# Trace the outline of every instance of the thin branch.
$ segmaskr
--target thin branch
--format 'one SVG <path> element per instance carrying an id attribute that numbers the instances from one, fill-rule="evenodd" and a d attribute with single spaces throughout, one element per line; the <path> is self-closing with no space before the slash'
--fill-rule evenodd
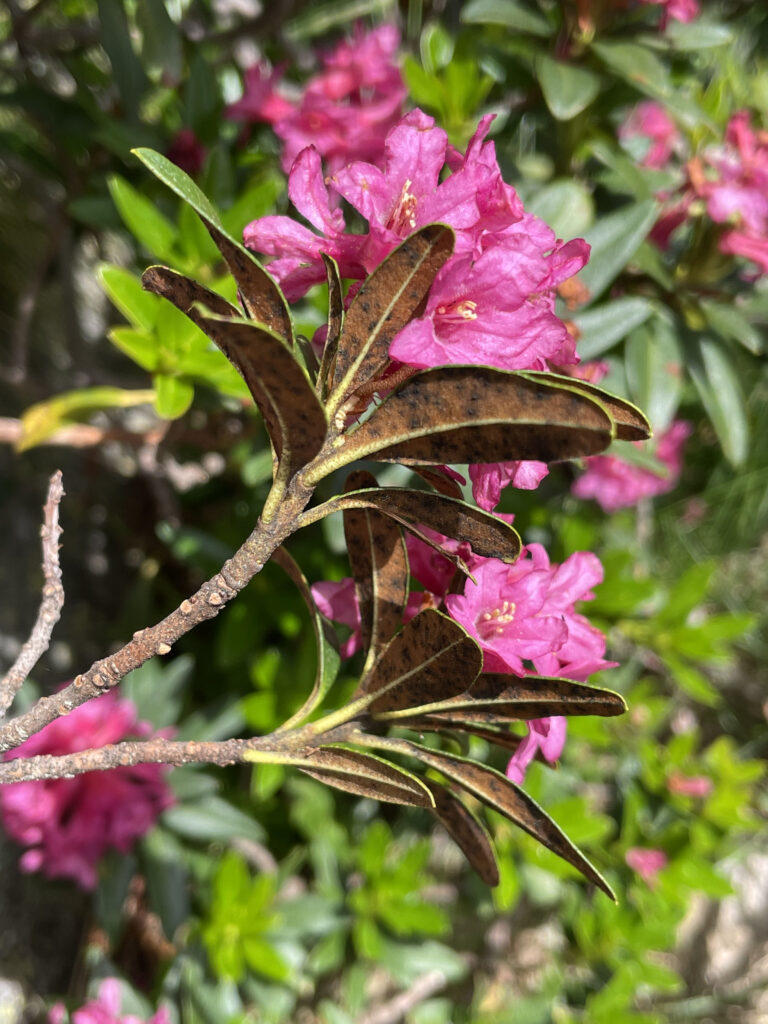
<path id="1" fill-rule="evenodd" d="M 297 517 L 311 498 L 313 488 L 307 488 L 299 478 L 294 478 L 284 500 L 273 519 L 268 523 L 259 522 L 245 542 L 217 573 L 176 609 L 154 626 L 138 630 L 130 641 L 114 654 L 97 661 L 84 673 L 76 677 L 71 684 L 53 695 L 41 698 L 29 711 L 16 717 L 0 729 L 0 753 L 18 746 L 49 723 L 114 687 L 122 678 L 154 656 L 169 654 L 175 642 L 202 622 L 216 617 L 226 604 L 235 597 L 262 568 L 277 547 L 294 531 Z"/>
<path id="2" fill-rule="evenodd" d="M 398 1024 L 407 1014 L 421 1003 L 443 989 L 449 981 L 446 976 L 441 970 L 432 970 L 420 977 L 408 988 L 391 999 L 375 1008 L 359 1019 L 359 1024 Z"/>
<path id="3" fill-rule="evenodd" d="M 53 628 L 59 619 L 64 602 L 64 592 L 61 580 L 62 575 L 59 560 L 59 538 L 62 530 L 59 524 L 59 505 L 64 494 L 61 471 L 56 471 L 50 479 L 47 498 L 44 508 L 44 521 L 41 529 L 42 545 L 42 564 L 44 579 L 41 602 L 36 621 L 29 638 L 23 646 L 14 664 L 0 683 L 0 719 L 4 716 L 19 689 L 50 644 Z"/>

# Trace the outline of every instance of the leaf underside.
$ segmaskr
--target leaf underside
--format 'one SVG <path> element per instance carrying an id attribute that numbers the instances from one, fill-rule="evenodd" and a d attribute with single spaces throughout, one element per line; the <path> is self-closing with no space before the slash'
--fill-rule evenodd
<path id="1" fill-rule="evenodd" d="M 393 803 L 428 808 L 433 807 L 430 792 L 423 782 L 415 776 L 383 759 L 369 754 L 334 746 L 321 748 L 305 756 L 301 770 L 312 777 L 334 787 L 357 795 Z"/>
<path id="2" fill-rule="evenodd" d="M 483 882 L 492 887 L 499 883 L 499 871 L 489 834 L 477 817 L 447 788 L 431 780 L 425 780 L 435 802 L 435 814 L 462 851 Z"/>
<path id="3" fill-rule="evenodd" d="M 334 368 L 339 339 L 344 321 L 344 310 L 342 284 L 338 263 L 329 255 L 320 253 L 325 267 L 328 287 L 329 306 L 327 322 L 327 334 L 317 381 L 317 389 L 324 400 L 330 387 L 330 380 Z"/>
<path id="4" fill-rule="evenodd" d="M 640 409 L 629 401 L 604 390 L 592 382 L 551 373 L 527 371 L 526 376 L 533 380 L 538 380 L 555 384 L 565 384 L 599 401 L 606 409 L 614 421 L 616 430 L 616 439 L 631 441 L 646 440 L 652 436 L 652 430 L 648 419 Z"/>

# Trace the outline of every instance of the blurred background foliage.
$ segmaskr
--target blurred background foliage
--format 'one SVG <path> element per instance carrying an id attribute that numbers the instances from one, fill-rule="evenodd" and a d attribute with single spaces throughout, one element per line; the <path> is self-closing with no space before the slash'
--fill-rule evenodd
<path id="1" fill-rule="evenodd" d="M 154 182 L 129 150 L 145 144 L 186 162 L 235 235 L 253 218 L 288 208 L 279 144 L 268 125 L 243 126 L 223 113 L 242 93 L 242 70 L 265 56 L 299 86 L 353 22 L 400 24 L 409 101 L 433 114 L 462 148 L 483 112 L 495 111 L 494 138 L 506 178 L 561 237 L 585 236 L 593 250 L 579 306 L 560 310 L 580 331 L 578 351 L 611 367 L 605 386 L 638 402 L 662 432 L 677 415 L 693 423 L 681 482 L 672 494 L 610 516 L 566 494 L 573 470 L 559 467 L 536 492 L 507 491 L 503 503 L 526 541 L 542 541 L 558 562 L 575 550 L 596 550 L 607 573 L 589 613 L 620 665 L 599 680 L 627 695 L 631 711 L 618 721 L 575 719 L 559 770 L 532 765 L 525 786 L 596 863 L 621 896 L 617 907 L 584 887 L 569 867 L 497 819 L 502 884 L 491 892 L 474 877 L 452 843 L 421 814 L 344 796 L 279 767 L 175 770 L 169 777 L 178 801 L 132 854 L 105 861 L 93 900 L 36 877 L 18 878 L 15 849 L 4 843 L 2 974 L 22 987 L 27 1020 L 65 994 L 76 1007 L 105 975 L 123 978 L 124 1010 L 147 1015 L 163 1000 L 182 1024 L 301 1021 L 432 1024 L 654 1024 L 674 1020 L 756 1022 L 764 1018 L 768 853 L 765 835 L 768 459 L 765 283 L 717 250 L 714 225 L 698 210 L 665 251 L 649 241 L 663 194 L 680 186 L 672 170 L 643 167 L 640 143 L 618 137 L 633 105 L 650 98 L 664 105 L 678 127 L 687 159 L 719 143 L 733 113 L 750 108 L 757 127 L 768 128 L 768 10 L 739 0 L 705 3 L 699 19 L 660 27 L 658 6 L 606 2 L 328 0 L 325 4 L 130 0 L 8 1 L 0 14 L 0 338 L 0 554 L 8 598 L 0 608 L 0 656 L 9 662 L 34 617 L 39 592 L 37 532 L 45 478 L 60 466 L 65 480 L 63 569 L 67 603 L 51 649 L 35 673 L 36 690 L 46 693 L 131 632 L 173 608 L 240 544 L 260 510 L 272 471 L 264 433 L 236 374 L 175 309 L 139 289 L 138 275 L 152 260 L 166 263 L 234 299 L 211 242 L 189 209 Z M 298 707 L 311 683 L 315 653 L 301 598 L 280 570 L 269 565 L 224 615 L 184 638 L 169 665 L 147 664 L 123 684 L 142 718 L 189 740 L 272 730 Z M 340 524 L 331 520 L 296 537 L 290 547 L 310 580 L 339 579 L 347 570 Z M 630 866 L 634 850 L 663 850 L 667 866 L 647 877 Z M 320 292 L 298 307 L 300 330 L 309 335 L 324 319 Z M 472 739 L 476 757 L 498 757 Z"/>

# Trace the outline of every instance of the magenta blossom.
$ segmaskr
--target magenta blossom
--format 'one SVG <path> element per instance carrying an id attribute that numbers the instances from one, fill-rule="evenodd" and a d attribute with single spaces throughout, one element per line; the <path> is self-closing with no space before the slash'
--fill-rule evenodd
<path id="1" fill-rule="evenodd" d="M 69 1017 L 70 1024 L 172 1024 L 168 1008 L 162 1007 L 150 1018 L 145 1021 L 134 1015 L 121 1015 L 121 998 L 119 981 L 114 978 L 107 978 L 100 984 L 97 996 L 72 1013 Z M 57 1003 L 49 1010 L 48 1024 L 65 1024 L 68 1018 L 63 1004 Z"/>
<path id="2" fill-rule="evenodd" d="M 632 465 L 614 456 L 594 456 L 586 459 L 587 470 L 572 486 L 571 491 L 575 496 L 583 499 L 594 498 L 606 512 L 612 513 L 622 508 L 634 505 L 642 499 L 669 492 L 676 486 L 682 469 L 684 443 L 693 428 L 686 421 L 676 421 L 659 437 L 654 454 L 660 463 L 658 473 L 642 467 Z M 637 447 L 642 447 L 642 442 L 635 442 Z"/>
<path id="3" fill-rule="evenodd" d="M 352 40 L 343 40 L 324 60 L 324 68 L 311 78 L 297 101 L 278 88 L 280 73 L 259 65 L 246 71 L 244 96 L 228 108 L 227 115 L 231 119 L 270 123 L 283 144 L 282 165 L 287 173 L 300 152 L 311 144 L 316 148 L 332 171 L 355 159 L 374 160 L 380 158 L 386 133 L 401 115 L 407 89 L 395 61 L 400 42 L 399 32 L 394 25 L 384 25 L 366 34 L 359 25 Z"/>
<path id="4" fill-rule="evenodd" d="M 174 801 L 164 778 L 166 767 L 148 764 L 87 773 L 70 778 L 14 783 L 0 788 L 0 816 L 7 834 L 27 849 L 19 861 L 22 871 L 42 871 L 50 878 L 64 877 L 76 880 L 84 889 L 93 889 L 97 882 L 97 864 L 110 848 L 125 852 L 152 827 L 160 813 Z M 152 726 L 137 719 L 134 705 L 111 691 L 50 723 L 5 758 L 41 755 L 61 755 L 118 742 L 128 736 L 148 736 Z"/>
<path id="5" fill-rule="evenodd" d="M 688 23 L 696 19 L 700 13 L 700 8 L 698 0 L 640 0 L 641 3 L 650 4 L 662 7 L 662 15 L 659 27 L 664 31 L 670 19 L 684 23 Z"/>
<path id="6" fill-rule="evenodd" d="M 549 469 L 545 463 L 534 460 L 519 460 L 499 463 L 470 465 L 469 474 L 472 484 L 472 493 L 475 501 L 479 507 L 487 511 L 493 511 L 499 503 L 502 490 L 509 485 L 521 490 L 532 490 L 537 488 L 542 479 L 548 475 Z"/>
<path id="7" fill-rule="evenodd" d="M 651 848 L 631 848 L 626 851 L 625 860 L 628 866 L 638 874 L 649 886 L 653 885 L 659 872 L 667 865 L 668 859 L 663 850 Z"/>
<path id="8" fill-rule="evenodd" d="M 647 139 L 649 143 L 648 151 L 640 162 L 643 166 L 654 169 L 659 169 L 665 167 L 673 154 L 680 148 L 681 137 L 675 123 L 660 104 L 652 101 L 645 101 L 638 104 L 631 112 L 619 132 L 619 138 L 624 141 L 637 137 Z"/>
<path id="9" fill-rule="evenodd" d="M 555 716 L 547 718 L 537 719 L 527 722 L 528 732 L 508 762 L 506 776 L 519 785 L 523 783 L 527 767 L 539 751 L 548 763 L 553 764 L 559 759 L 565 744 L 567 727 L 565 716 Z"/>

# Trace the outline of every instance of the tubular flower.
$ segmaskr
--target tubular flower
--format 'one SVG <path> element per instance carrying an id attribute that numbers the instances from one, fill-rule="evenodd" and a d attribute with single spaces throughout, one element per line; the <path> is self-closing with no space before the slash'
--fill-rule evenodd
<path id="1" fill-rule="evenodd" d="M 136 1015 L 120 1015 L 121 1004 L 120 983 L 116 978 L 108 978 L 101 982 L 97 996 L 72 1013 L 69 1017 L 70 1024 L 172 1024 L 168 1008 L 162 1007 L 150 1018 L 144 1022 Z M 49 1024 L 65 1024 L 68 1018 L 63 1004 L 59 1003 L 53 1006 L 49 1012 L 48 1020 Z"/>
<path id="2" fill-rule="evenodd" d="M 159 814 L 174 801 L 164 778 L 166 767 L 147 764 L 79 775 L 72 778 L 14 783 L 0 788 L 0 816 L 8 836 L 27 848 L 20 861 L 21 870 L 29 872 L 40 871 L 52 878 L 61 877 L 73 879 L 86 890 L 96 886 L 98 861 L 112 848 L 124 853 L 153 826 Z M 148 736 L 152 726 L 138 720 L 133 704 L 111 691 L 52 722 L 13 751 L 14 757 L 28 757 L 41 754 L 62 755 L 117 742 L 129 736 Z"/>

